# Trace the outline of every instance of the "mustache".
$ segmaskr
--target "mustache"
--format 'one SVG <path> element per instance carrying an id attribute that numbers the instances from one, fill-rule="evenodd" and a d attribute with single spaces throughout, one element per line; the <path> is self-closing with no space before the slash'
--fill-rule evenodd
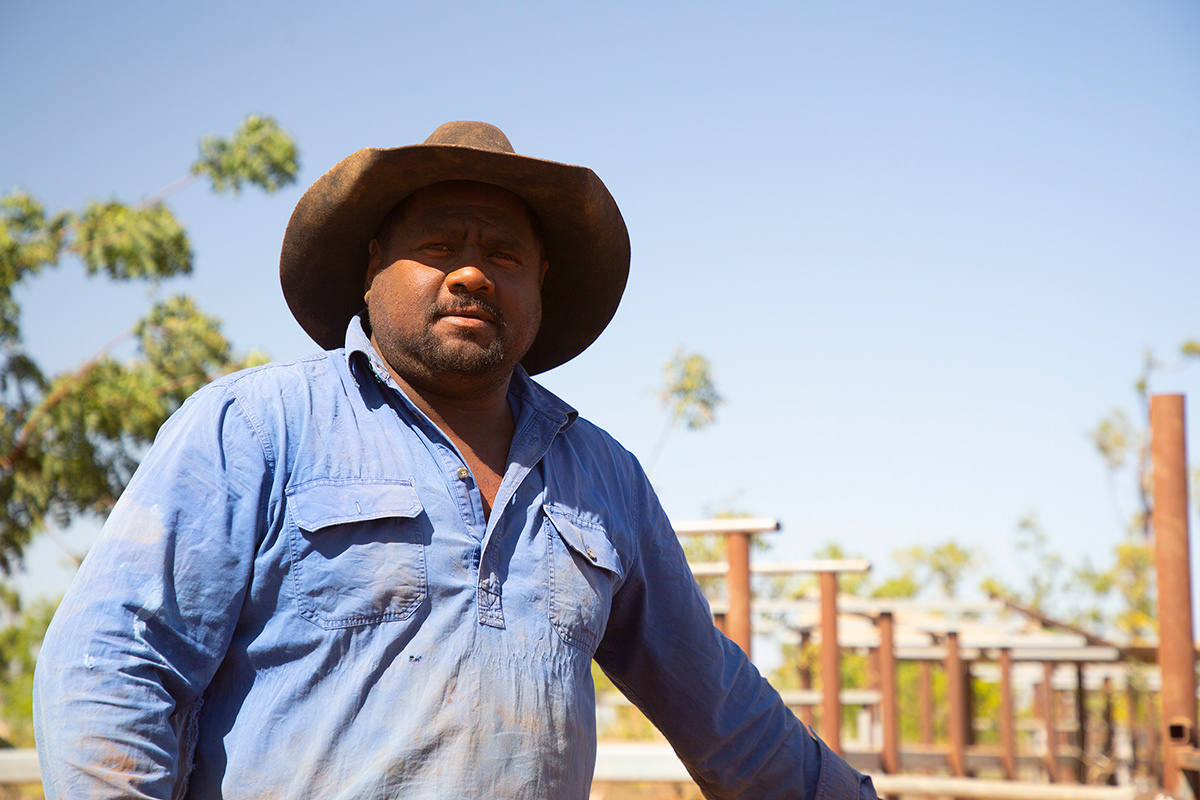
<path id="1" fill-rule="evenodd" d="M 433 318 L 449 314 L 479 310 L 487 314 L 501 326 L 505 325 L 504 314 L 499 308 L 484 297 L 458 297 L 443 303 L 436 305 L 430 314 Z"/>

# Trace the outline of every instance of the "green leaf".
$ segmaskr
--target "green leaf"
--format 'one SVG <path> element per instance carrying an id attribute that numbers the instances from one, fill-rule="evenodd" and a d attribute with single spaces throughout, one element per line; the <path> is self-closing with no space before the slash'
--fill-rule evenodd
<path id="1" fill-rule="evenodd" d="M 201 141 L 201 156 L 192 166 L 192 173 L 210 175 L 214 190 L 239 193 L 244 183 L 258 186 L 268 192 L 273 192 L 294 182 L 298 169 L 298 153 L 290 136 L 280 128 L 274 118 L 251 115 L 241 124 L 231 141 L 208 135 Z"/>
<path id="2" fill-rule="evenodd" d="M 698 430 L 715 423 L 717 409 L 724 401 L 716 390 L 709 361 L 700 353 L 687 353 L 680 347 L 664 368 L 664 388 L 660 393 L 660 401 L 676 421 L 683 421 L 689 429 Z"/>
<path id="3" fill-rule="evenodd" d="M 90 203 L 75 227 L 75 237 L 72 249 L 80 255 L 91 274 L 102 271 L 112 278 L 122 280 L 137 278 L 157 279 L 192 272 L 192 253 L 185 231 L 168 208 L 158 203 L 146 208 L 132 208 L 114 200 L 106 203 Z"/>
<path id="4" fill-rule="evenodd" d="M 19 340 L 19 308 L 13 298 L 14 289 L 30 276 L 38 274 L 44 266 L 56 264 L 64 245 L 65 234 L 72 217 L 64 212 L 48 219 L 42 206 L 28 194 L 15 191 L 0 198 L 0 342 Z"/>

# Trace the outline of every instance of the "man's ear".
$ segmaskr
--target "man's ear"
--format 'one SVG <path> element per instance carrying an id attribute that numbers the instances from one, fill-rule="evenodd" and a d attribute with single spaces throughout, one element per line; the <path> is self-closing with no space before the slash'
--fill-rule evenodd
<path id="1" fill-rule="evenodd" d="M 382 265 L 383 257 L 381 247 L 377 239 L 372 239 L 369 244 L 368 249 L 369 254 L 368 265 L 364 281 L 364 300 L 369 292 L 374 279 L 378 273 Z"/>
<path id="2" fill-rule="evenodd" d="M 544 279 L 549 267 L 549 263 L 546 259 L 542 261 L 539 279 L 539 286 L 544 283 Z"/>

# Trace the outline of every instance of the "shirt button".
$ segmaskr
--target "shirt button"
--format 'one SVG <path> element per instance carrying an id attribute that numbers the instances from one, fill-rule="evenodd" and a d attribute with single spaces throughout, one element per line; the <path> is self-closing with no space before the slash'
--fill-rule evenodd
<path id="1" fill-rule="evenodd" d="M 586 555 L 588 556 L 590 560 L 594 562 L 597 560 L 597 556 L 591 548 L 585 548 Z"/>
<path id="2" fill-rule="evenodd" d="M 468 469 L 465 467 L 460 467 L 457 471 L 457 476 L 459 480 L 466 481 L 470 474 Z"/>

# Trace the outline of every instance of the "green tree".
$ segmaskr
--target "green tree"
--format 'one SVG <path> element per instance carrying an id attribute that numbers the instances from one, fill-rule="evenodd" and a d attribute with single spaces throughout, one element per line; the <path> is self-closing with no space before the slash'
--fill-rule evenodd
<path id="1" fill-rule="evenodd" d="M 717 391 L 709 359 L 698 353 L 690 353 L 678 347 L 663 369 L 663 386 L 657 391 L 661 406 L 668 413 L 664 428 L 645 468 L 648 474 L 653 474 L 653 468 L 662 452 L 671 433 L 681 421 L 689 430 L 702 430 L 715 422 L 717 409 L 724 401 Z"/>
<path id="2" fill-rule="evenodd" d="M 32 727 L 32 676 L 37 650 L 54 609 L 54 604 L 45 600 L 37 601 L 27 608 L 23 607 L 20 598 L 10 589 L 0 586 L 0 659 L 0 724 L 0 746 L 30 747 L 34 745 Z"/>
<path id="3" fill-rule="evenodd" d="M 895 551 L 893 557 L 905 575 L 916 576 L 915 581 L 917 585 L 926 585 L 931 581 L 937 584 L 946 598 L 956 599 L 959 587 L 966 573 L 980 564 L 980 556 L 976 549 L 963 547 L 953 541 L 948 541 L 930 548 L 919 545 Z"/>
<path id="4" fill-rule="evenodd" d="M 217 191 L 238 191 L 244 183 L 260 186 L 269 193 L 295 180 L 298 153 L 289 136 L 269 117 L 250 116 L 229 140 L 207 137 L 189 175 L 136 207 L 118 201 L 92 202 L 80 211 L 63 210 L 50 215 L 33 196 L 18 190 L 0 198 L 0 499 L 0 571 L 11 573 L 33 536 L 50 524 L 65 526 L 80 516 L 104 517 L 118 498 L 144 450 L 163 421 L 188 395 L 216 376 L 261 359 L 255 355 L 236 355 L 221 333 L 218 321 L 202 313 L 188 297 L 176 296 L 158 303 L 126 334 L 137 346 L 137 355 L 127 363 L 118 362 L 111 353 L 121 341 L 112 342 L 81 367 L 55 376 L 46 375 L 22 341 L 20 311 L 14 293 L 19 287 L 70 255 L 79 259 L 88 274 L 102 273 L 116 281 L 161 279 L 191 272 L 193 256 L 185 231 L 161 198 L 200 176 L 208 175 Z"/>
<path id="5" fill-rule="evenodd" d="M 982 588 L 989 597 L 1006 599 L 1041 613 L 1050 614 L 1055 610 L 1049 606 L 1059 599 L 1071 584 L 1063 578 L 1063 572 L 1066 567 L 1063 557 L 1051 548 L 1050 539 L 1041 524 L 1036 512 L 1030 511 L 1018 522 L 1015 546 L 1017 553 L 1024 557 L 1026 587 L 1010 587 L 992 575 L 983 581 Z"/>
<path id="6" fill-rule="evenodd" d="M 1188 341 L 1180 347 L 1181 362 L 1173 364 L 1161 361 L 1147 350 L 1134 386 L 1138 409 L 1136 416 L 1116 406 L 1087 434 L 1108 469 L 1110 489 L 1115 516 L 1125 535 L 1114 547 L 1109 562 L 1096 567 L 1087 556 L 1072 566 L 1049 547 L 1049 538 L 1032 512 L 1018 523 L 1017 550 L 1030 554 L 1033 564 L 1027 575 L 1028 586 L 1023 589 L 1007 586 L 994 577 L 985 581 L 984 588 L 990 595 L 1005 598 L 1082 628 L 1133 643 L 1142 642 L 1156 633 L 1156 601 L 1151 515 L 1153 505 L 1148 422 L 1153 379 L 1160 372 L 1179 369 L 1200 355 L 1200 342 Z"/>
<path id="7" fill-rule="evenodd" d="M 1140 372 L 1134 384 L 1141 424 L 1134 423 L 1122 408 L 1115 408 L 1088 434 L 1108 469 L 1115 511 L 1126 535 L 1114 548 L 1111 562 L 1106 566 L 1094 568 L 1087 559 L 1074 572 L 1074 585 L 1091 593 L 1095 600 L 1075 616 L 1078 620 L 1105 634 L 1115 634 L 1130 642 L 1141 642 L 1157 633 L 1152 517 L 1153 501 L 1151 477 L 1149 411 L 1153 379 L 1157 373 L 1179 369 L 1200 355 L 1200 342 L 1186 341 L 1178 350 L 1183 362 L 1173 364 L 1161 361 L 1150 351 L 1145 352 Z M 1121 479 L 1131 482 L 1135 500 L 1132 510 L 1121 507 L 1118 488 Z"/>
<path id="8" fill-rule="evenodd" d="M 173 296 L 156 303 L 140 321 L 78 368 L 48 376 L 22 341 L 20 310 L 14 294 L 19 287 L 67 257 L 76 257 L 89 275 L 101 273 L 116 281 L 161 279 L 192 272 L 193 252 L 183 227 L 161 200 L 204 174 L 211 178 L 215 190 L 236 192 L 247 183 L 271 192 L 295 180 L 298 153 L 290 137 L 269 117 L 250 116 L 229 141 L 208 136 L 189 174 L 136 207 L 112 200 L 49 214 L 33 196 L 16 190 L 0 198 L 0 573 L 11 574 L 34 535 L 83 517 L 103 518 L 112 508 L 161 424 L 190 394 L 218 375 L 264 360 L 260 354 L 235 355 L 216 319 L 201 312 L 187 296 Z M 34 659 L 54 607 L 46 601 L 25 609 L 9 589 L 0 589 L 0 730 L 9 744 L 32 746 L 30 695 Z M 112 352 L 127 340 L 133 342 L 135 355 L 122 363 Z"/>
<path id="9" fill-rule="evenodd" d="M 1113 562 L 1107 568 L 1093 569 L 1087 562 L 1076 572 L 1076 582 L 1100 601 L 1089 604 L 1089 608 L 1078 615 L 1076 619 L 1104 636 L 1116 633 L 1123 640 L 1133 644 L 1142 643 L 1157 632 L 1154 554 L 1150 543 L 1137 537 L 1128 536 L 1114 547 Z M 1116 603 L 1104 604 L 1108 599 Z"/>

